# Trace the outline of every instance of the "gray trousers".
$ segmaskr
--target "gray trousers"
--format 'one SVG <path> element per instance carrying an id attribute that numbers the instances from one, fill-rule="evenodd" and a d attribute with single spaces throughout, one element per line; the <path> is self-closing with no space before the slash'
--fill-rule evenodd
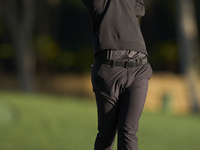
<path id="1" fill-rule="evenodd" d="M 97 106 L 98 118 L 98 132 L 95 143 L 95 150 L 112 150 L 116 134 L 118 131 L 118 150 L 138 150 L 138 140 L 136 134 L 138 131 L 138 125 L 140 117 L 142 113 L 145 102 L 147 92 L 148 88 L 148 81 L 152 75 L 152 70 L 149 62 L 141 66 L 130 68 L 125 68 L 117 66 L 112 66 L 95 61 L 92 70 L 92 80 L 93 90 L 95 93 Z"/>

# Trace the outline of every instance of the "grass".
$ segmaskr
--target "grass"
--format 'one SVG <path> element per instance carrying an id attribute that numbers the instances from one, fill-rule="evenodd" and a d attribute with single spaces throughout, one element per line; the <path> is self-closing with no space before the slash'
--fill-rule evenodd
<path id="1" fill-rule="evenodd" d="M 68 97 L 34 94 L 28 94 L 12 92 L 0 92 L 0 150 L 92 150 L 97 130 L 96 106 L 94 101 L 90 101 L 82 98 Z M 200 115 L 176 115 L 161 113 L 156 113 L 144 112 L 141 118 L 140 123 L 138 136 L 139 138 L 139 150 L 182 150 L 196 150 L 199 148 L 200 126 Z M 114 149 L 116 150 L 116 144 Z"/>

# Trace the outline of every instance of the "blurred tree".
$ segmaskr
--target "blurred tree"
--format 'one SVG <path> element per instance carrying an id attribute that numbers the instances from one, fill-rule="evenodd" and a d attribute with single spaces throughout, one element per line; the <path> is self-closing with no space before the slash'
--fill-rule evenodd
<path id="1" fill-rule="evenodd" d="M 194 1 L 195 0 L 176 0 L 177 18 L 177 27 L 178 41 L 179 47 L 180 63 L 182 72 L 184 73 L 186 77 L 188 82 L 188 86 L 193 104 L 192 109 L 195 112 L 200 112 L 199 103 L 200 98 L 199 91 L 200 91 L 199 86 L 199 82 L 198 68 L 199 70 L 198 62 L 199 58 L 198 47 L 198 30 L 195 12 Z"/>
<path id="2" fill-rule="evenodd" d="M 3 4 L 3 8 L 4 18 L 7 28 L 10 33 L 14 47 L 15 51 L 16 59 L 17 71 L 20 83 L 21 89 L 25 91 L 31 91 L 35 90 L 36 85 L 35 74 L 35 63 L 36 65 L 35 57 L 31 43 L 32 33 L 34 24 L 35 14 L 35 0 L 4 0 L 2 4 Z"/>

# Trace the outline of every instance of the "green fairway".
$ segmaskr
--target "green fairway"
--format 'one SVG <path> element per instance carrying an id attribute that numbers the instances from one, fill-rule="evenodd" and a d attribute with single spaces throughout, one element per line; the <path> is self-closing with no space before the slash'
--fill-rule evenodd
<path id="1" fill-rule="evenodd" d="M 0 150 L 93 150 L 94 141 L 97 131 L 97 122 L 95 101 L 79 98 L 47 95 L 33 94 L 28 94 L 12 92 L 0 92 Z M 184 115 L 180 116 L 161 113 L 154 113 L 144 112 L 141 118 L 138 135 L 139 139 L 139 150 L 195 150 L 199 149 L 200 143 L 199 144 L 200 132 L 199 128 L 200 126 L 200 115 Z M 116 145 L 114 149 L 116 150 Z"/>

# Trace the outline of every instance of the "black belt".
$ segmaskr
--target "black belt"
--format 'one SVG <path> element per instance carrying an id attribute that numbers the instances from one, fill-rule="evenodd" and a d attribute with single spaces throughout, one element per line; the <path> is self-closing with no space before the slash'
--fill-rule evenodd
<path id="1" fill-rule="evenodd" d="M 147 57 L 146 57 L 139 59 L 135 60 L 137 59 L 132 60 L 124 61 L 111 60 L 100 57 L 97 57 L 96 60 L 104 64 L 107 64 L 113 66 L 120 66 L 126 68 L 130 68 L 135 67 L 146 64 L 148 61 Z"/>

